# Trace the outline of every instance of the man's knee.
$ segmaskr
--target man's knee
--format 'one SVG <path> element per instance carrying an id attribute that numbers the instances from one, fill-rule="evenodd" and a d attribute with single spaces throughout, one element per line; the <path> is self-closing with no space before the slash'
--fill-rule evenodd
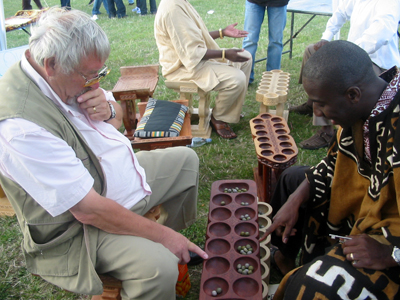
<path id="1" fill-rule="evenodd" d="M 157 255 L 143 257 L 143 265 L 147 267 L 143 267 L 139 270 L 140 274 L 139 278 L 126 279 L 122 284 L 123 286 L 122 299 L 171 299 L 175 295 L 174 291 L 178 276 L 178 259 L 171 258 L 172 253 L 163 253 L 162 248 Z M 165 251 L 169 251 L 166 248 Z"/>
<path id="2" fill-rule="evenodd" d="M 231 72 L 230 83 L 228 90 L 229 89 L 237 89 L 238 93 L 240 93 L 247 88 L 247 84 L 246 76 L 243 71 L 237 69 L 235 72 Z"/>
<path id="3" fill-rule="evenodd" d="M 286 169 L 281 175 L 279 180 L 284 182 L 287 186 L 297 186 L 301 184 L 306 177 L 305 176 L 305 172 L 310 168 L 307 166 L 293 166 L 291 167 Z"/>
<path id="4" fill-rule="evenodd" d="M 193 167 L 198 169 L 199 165 L 199 159 L 197 153 L 192 149 L 188 147 L 181 147 L 179 148 L 183 156 L 186 157 L 187 163 L 191 165 Z"/>

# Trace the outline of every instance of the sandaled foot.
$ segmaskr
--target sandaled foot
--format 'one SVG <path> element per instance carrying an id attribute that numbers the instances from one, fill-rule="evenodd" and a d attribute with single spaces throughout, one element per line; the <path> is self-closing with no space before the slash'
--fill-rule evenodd
<path id="1" fill-rule="evenodd" d="M 334 134 L 330 135 L 328 134 L 321 129 L 319 130 L 318 130 L 316 134 L 315 134 L 311 137 L 299 143 L 299 146 L 303 148 L 304 149 L 310 150 L 314 150 L 326 147 L 328 146 Z"/>
<path id="2" fill-rule="evenodd" d="M 276 246 L 271 245 L 270 252 L 270 260 L 271 266 L 275 267 L 276 270 L 279 271 L 282 276 L 284 276 L 289 272 L 296 267 L 295 262 L 290 259 L 287 259 Z"/>
<path id="3" fill-rule="evenodd" d="M 211 120 L 210 122 L 212 127 L 216 132 L 217 134 L 223 138 L 228 139 L 233 139 L 237 137 L 237 136 L 233 131 L 229 125 L 229 124 L 222 121 L 218 121 L 212 116 L 211 115 Z"/>

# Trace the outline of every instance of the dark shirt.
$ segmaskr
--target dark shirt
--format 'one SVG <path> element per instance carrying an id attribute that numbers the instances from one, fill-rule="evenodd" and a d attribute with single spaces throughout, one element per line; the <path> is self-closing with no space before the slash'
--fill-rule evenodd
<path id="1" fill-rule="evenodd" d="M 261 6 L 276 7 L 280 7 L 284 6 L 288 4 L 289 0 L 247 0 L 247 1 Z"/>

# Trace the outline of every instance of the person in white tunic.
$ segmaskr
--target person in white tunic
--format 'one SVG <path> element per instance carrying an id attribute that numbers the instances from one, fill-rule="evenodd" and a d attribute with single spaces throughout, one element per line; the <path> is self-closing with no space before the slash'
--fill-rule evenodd
<path id="1" fill-rule="evenodd" d="M 248 32 L 234 28 L 238 23 L 229 25 L 225 28 L 209 32 L 205 24 L 193 6 L 187 0 L 161 0 L 155 20 L 154 29 L 155 37 L 159 53 L 159 60 L 162 67 L 162 74 L 167 80 L 178 81 L 192 81 L 201 89 L 206 92 L 213 91 L 218 91 L 218 96 L 216 97 L 211 119 L 211 125 L 221 137 L 228 139 L 237 137 L 228 123 L 239 123 L 240 117 L 250 76 L 252 61 L 250 53 L 242 49 L 221 49 L 214 39 L 227 37 L 240 38 L 246 37 Z"/>

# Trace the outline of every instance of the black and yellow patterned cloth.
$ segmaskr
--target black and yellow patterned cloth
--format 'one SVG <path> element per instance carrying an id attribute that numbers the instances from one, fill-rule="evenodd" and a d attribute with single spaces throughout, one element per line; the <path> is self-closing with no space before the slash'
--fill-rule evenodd
<path id="1" fill-rule="evenodd" d="M 290 276 L 285 277 L 285 284 L 291 287 L 285 290 L 284 299 L 287 300 L 308 299 L 323 300 L 364 299 L 387 300 L 400 299 L 400 294 L 399 290 L 400 280 L 399 275 L 400 271 L 400 267 L 397 267 L 378 271 L 367 269 L 358 269 L 352 266 L 351 262 L 347 261 L 340 246 L 335 246 L 324 256 L 318 257 L 308 264 L 297 270 Z M 282 299 L 281 290 L 274 295 L 274 300 Z"/>

